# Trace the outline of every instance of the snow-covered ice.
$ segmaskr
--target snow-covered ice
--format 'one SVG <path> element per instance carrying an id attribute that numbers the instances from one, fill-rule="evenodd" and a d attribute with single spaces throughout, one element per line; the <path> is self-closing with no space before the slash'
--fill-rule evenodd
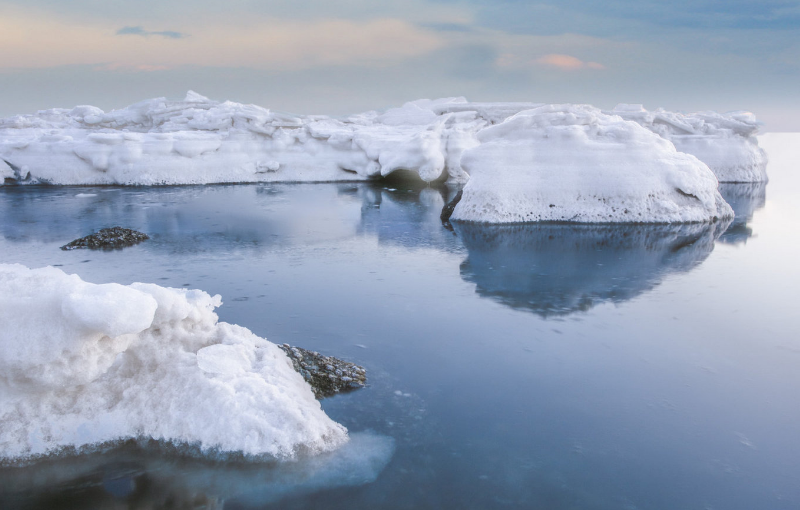
<path id="1" fill-rule="evenodd" d="M 430 181 L 446 177 L 459 182 L 467 179 L 460 162 L 463 152 L 478 145 L 477 132 L 524 111 L 543 106 L 538 103 L 479 103 L 460 98 L 413 101 L 381 113 L 372 111 L 340 119 L 319 115 L 300 116 L 278 113 L 253 105 L 214 101 L 190 91 L 182 102 L 157 97 L 109 113 L 92 106 L 44 110 L 32 115 L 17 115 L 0 120 L 0 176 L 22 182 L 45 182 L 55 184 L 190 184 L 231 182 L 360 180 L 389 174 L 398 169 L 415 171 L 423 180 Z M 741 112 L 724 115 L 708 112 L 686 115 L 659 110 L 650 113 L 638 105 L 620 105 L 610 113 L 636 122 L 674 143 L 680 151 L 696 155 L 716 172 L 720 181 L 765 181 L 766 156 L 755 138 L 758 124 L 752 114 Z"/>
<path id="2" fill-rule="evenodd" d="M 705 221 L 730 213 L 713 189 L 718 181 L 765 182 L 766 153 L 758 146 L 756 118 L 748 112 L 682 114 L 660 110 L 649 112 L 639 105 L 620 105 L 606 113 L 587 105 L 544 105 L 537 103 L 475 103 L 460 97 L 413 101 L 381 113 L 373 111 L 339 118 L 317 115 L 298 116 L 274 112 L 254 105 L 214 101 L 190 91 L 182 101 L 151 99 L 109 113 L 92 106 L 48 110 L 0 119 L 0 176 L 9 182 L 96 185 L 134 185 L 367 180 L 387 176 L 399 170 L 412 172 L 424 181 L 470 182 L 467 199 L 452 219 L 492 222 L 559 220 L 590 222 L 644 221 L 666 222 Z"/>
<path id="3" fill-rule="evenodd" d="M 33 115 L 18 115 L 0 120 L 0 176 L 20 182 L 43 182 L 53 184 L 126 184 L 130 185 L 362 180 L 387 175 L 399 169 L 415 171 L 425 182 L 443 178 L 464 181 L 467 177 L 460 168 L 460 153 L 476 144 L 475 133 L 484 127 L 537 104 L 528 103 L 470 103 L 462 98 L 414 101 L 382 113 L 372 111 L 340 119 L 320 115 L 298 116 L 278 113 L 253 105 L 214 101 L 190 91 L 183 101 L 169 101 L 163 98 L 151 99 L 107 113 L 93 106 L 45 110 Z"/>
<path id="4" fill-rule="evenodd" d="M 673 143 L 678 151 L 693 155 L 708 165 L 720 182 L 761 182 L 767 180 L 766 168 L 768 160 L 766 152 L 759 146 L 756 136 L 760 125 L 752 113 L 743 111 L 721 114 L 710 111 L 685 114 L 658 109 L 651 112 L 644 109 L 642 105 L 620 104 L 608 113 L 636 122 Z"/>
<path id="5" fill-rule="evenodd" d="M 198 290 L 172 289 L 150 284 L 92 284 L 52 267 L 37 269 L 5 264 L 0 266 L 0 407 L 0 458 L 11 459 L 58 452 L 65 448 L 82 448 L 132 438 L 148 438 L 191 446 L 205 452 L 239 452 L 245 455 L 290 458 L 302 452 L 316 453 L 333 450 L 347 441 L 347 430 L 326 416 L 306 383 L 279 348 L 242 327 L 219 322 L 213 308 L 221 305 L 221 298 Z"/>
<path id="6" fill-rule="evenodd" d="M 603 223 L 620 222 L 704 222 L 733 216 L 732 210 L 717 191 L 718 182 L 708 166 L 693 156 L 677 151 L 672 143 L 635 123 L 627 122 L 587 105 L 548 105 L 521 112 L 501 123 L 481 130 L 477 135 L 479 145 L 464 152 L 461 164 L 470 176 L 451 218 L 455 220 L 489 223 L 511 223 L 545 221 L 561 221 Z"/>

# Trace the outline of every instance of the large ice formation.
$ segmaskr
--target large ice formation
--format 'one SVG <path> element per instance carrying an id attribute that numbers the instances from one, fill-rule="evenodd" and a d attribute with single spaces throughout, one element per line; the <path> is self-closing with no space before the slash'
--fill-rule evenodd
<path id="1" fill-rule="evenodd" d="M 319 115 L 300 116 L 278 113 L 253 105 L 214 101 L 190 91 L 182 102 L 161 98 L 146 100 L 109 113 L 92 106 L 44 110 L 32 115 L 17 115 L 0 120 L 0 177 L 19 182 L 62 184 L 126 184 L 130 185 L 362 180 L 387 175 L 399 169 L 415 172 L 426 182 L 442 179 L 464 182 L 469 178 L 461 166 L 462 154 L 480 143 L 476 133 L 520 113 L 543 105 L 534 103 L 478 103 L 459 98 L 414 101 L 382 113 L 372 111 L 340 119 Z M 720 115 L 710 112 L 686 115 L 662 111 L 648 112 L 639 106 L 621 105 L 609 113 L 636 122 L 674 143 L 680 152 L 691 153 L 710 166 L 721 181 L 765 181 L 765 153 L 758 146 L 754 135 L 758 126 L 751 113 Z"/>
<path id="2" fill-rule="evenodd" d="M 642 105 L 619 104 L 613 111 L 605 112 L 636 122 L 673 143 L 678 151 L 693 155 L 708 165 L 720 182 L 761 182 L 767 180 L 766 168 L 768 159 L 765 151 L 758 146 L 757 134 L 759 126 L 754 114 L 747 112 L 732 112 L 724 115 L 712 111 L 685 114 L 658 109 L 649 113 Z"/>
<path id="3" fill-rule="evenodd" d="M 29 269 L 20 265 L 0 265 L 0 424 L 0 458 L 20 458 L 136 438 L 149 438 L 214 452 L 235 452 L 250 456 L 293 457 L 298 453 L 330 451 L 347 441 L 347 430 L 327 417 L 307 385 L 280 348 L 239 326 L 218 322 L 214 309 L 221 304 L 220 298 L 198 290 L 172 289 L 150 284 L 92 284 L 54 268 Z"/>
<path id="4" fill-rule="evenodd" d="M 339 119 L 323 116 L 296 116 L 273 112 L 257 106 L 214 101 L 190 91 L 183 101 L 169 101 L 163 98 L 148 100 L 108 113 L 92 106 L 46 110 L 34 115 L 20 115 L 0 120 L 0 176 L 20 182 L 43 182 L 53 184 L 188 184 L 277 181 L 329 181 L 360 180 L 387 175 L 399 169 L 414 171 L 426 182 L 446 177 L 463 181 L 467 177 L 460 168 L 460 153 L 476 144 L 475 133 L 482 128 L 535 105 L 530 103 L 469 103 L 463 98 L 414 101 L 380 114 L 374 111 Z"/>
<path id="5" fill-rule="evenodd" d="M 672 143 L 635 123 L 625 121 L 587 105 L 547 105 L 521 112 L 496 125 L 485 128 L 476 134 L 479 144 L 464 153 L 461 163 L 470 178 L 452 215 L 453 220 L 495 223 L 554 221 L 603 223 L 620 222 L 703 222 L 733 216 L 732 210 L 719 194 L 717 180 L 708 167 L 694 156 L 678 152 Z"/>

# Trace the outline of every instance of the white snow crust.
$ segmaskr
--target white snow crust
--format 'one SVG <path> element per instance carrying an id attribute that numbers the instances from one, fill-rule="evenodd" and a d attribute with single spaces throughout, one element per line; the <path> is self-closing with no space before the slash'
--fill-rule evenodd
<path id="1" fill-rule="evenodd" d="M 673 143 L 678 151 L 693 155 L 708 165 L 720 182 L 767 182 L 766 168 L 768 160 L 766 152 L 759 147 L 757 137 L 759 125 L 754 114 L 744 111 L 721 114 L 711 111 L 686 114 L 657 109 L 651 112 L 636 104 L 621 104 L 606 113 L 619 116 L 626 120 L 631 120 L 636 122 Z"/>
<path id="2" fill-rule="evenodd" d="M 58 452 L 66 448 L 80 449 L 132 438 L 148 438 L 188 446 L 206 452 L 239 452 L 245 455 L 290 458 L 302 452 L 315 453 L 333 450 L 347 441 L 347 429 L 327 418 L 308 386 L 279 348 L 242 327 L 219 322 L 214 311 L 222 299 L 199 290 L 172 289 L 150 284 L 92 284 L 54 268 L 29 269 L 23 266 L 2 264 L 0 268 L 0 434 L 0 458 L 16 459 Z"/>
<path id="3" fill-rule="evenodd" d="M 253 105 L 214 101 L 190 91 L 183 101 L 169 101 L 163 98 L 152 99 L 107 113 L 93 106 L 45 110 L 33 115 L 18 115 L 0 120 L 0 176 L 22 182 L 95 185 L 108 184 L 132 185 L 361 180 L 387 175 L 399 169 L 415 171 L 425 182 L 447 177 L 454 181 L 464 181 L 467 177 L 460 167 L 460 153 L 476 144 L 475 132 L 514 113 L 537 106 L 532 103 L 468 103 L 464 97 L 414 101 L 380 114 L 373 111 L 338 119 L 325 116 L 297 116 L 278 113 Z"/>
<path id="4" fill-rule="evenodd" d="M 714 189 L 717 182 L 765 182 L 767 155 L 758 145 L 756 117 L 749 112 L 680 114 L 659 109 L 650 113 L 640 105 L 620 105 L 606 113 L 587 105 L 545 105 L 534 103 L 475 103 L 462 97 L 413 101 L 381 113 L 372 111 L 340 119 L 319 115 L 298 116 L 274 112 L 254 105 L 214 101 L 189 90 L 183 102 L 156 98 L 107 113 L 93 106 L 48 110 L 0 119 L 0 176 L 10 182 L 85 185 L 136 185 L 365 180 L 389 175 L 398 170 L 414 172 L 422 181 L 468 182 L 467 199 L 452 218 L 483 222 L 558 221 L 599 222 L 672 222 L 707 221 L 730 213 Z"/>
<path id="5" fill-rule="evenodd" d="M 490 223 L 510 223 L 544 221 L 561 221 L 603 223 L 618 222 L 703 222 L 732 216 L 732 210 L 717 191 L 718 182 L 709 168 L 695 157 L 677 151 L 672 143 L 637 124 L 603 112 L 590 105 L 548 105 L 518 113 L 501 123 L 484 129 L 477 134 L 479 145 L 464 152 L 461 164 L 470 177 L 452 216 L 454 220 Z"/>

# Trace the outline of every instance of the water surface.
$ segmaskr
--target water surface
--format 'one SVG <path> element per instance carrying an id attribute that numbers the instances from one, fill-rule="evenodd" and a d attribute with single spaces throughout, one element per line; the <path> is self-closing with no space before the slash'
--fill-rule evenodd
<path id="1" fill-rule="evenodd" d="M 257 466 L 183 457 L 130 445 L 112 451 L 0 470 L 0 500 L 2 508 L 335 508 L 792 509 L 800 507 L 800 321 L 797 314 L 800 206 L 798 135 L 772 135 L 762 140 L 771 157 L 769 185 L 725 185 L 720 189 L 738 215 L 732 222 L 682 226 L 456 225 L 453 231 L 441 227 L 438 214 L 453 190 L 396 184 L 304 184 L 145 188 L 0 187 L 0 262 L 19 262 L 31 267 L 55 264 L 92 282 L 151 282 L 166 286 L 200 288 L 223 296 L 220 319 L 242 325 L 274 342 L 285 342 L 354 361 L 368 368 L 370 388 L 322 401 L 327 414 L 351 429 L 353 444 L 334 455 L 287 464 Z M 61 251 L 59 245 L 114 224 L 147 232 L 151 241 L 115 252 Z"/>

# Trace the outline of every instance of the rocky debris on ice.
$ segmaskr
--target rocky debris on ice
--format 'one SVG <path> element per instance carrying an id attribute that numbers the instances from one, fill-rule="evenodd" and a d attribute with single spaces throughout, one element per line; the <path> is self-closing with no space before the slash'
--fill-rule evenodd
<path id="1" fill-rule="evenodd" d="M 97 232 L 79 239 L 73 241 L 61 247 L 62 250 L 70 250 L 86 248 L 96 250 L 100 249 L 105 250 L 109 250 L 120 249 L 137 244 L 150 238 L 146 234 L 133 230 L 117 226 L 115 227 L 101 229 Z"/>
<path id="2" fill-rule="evenodd" d="M 760 182 L 767 181 L 766 167 L 768 160 L 766 152 L 760 148 L 756 137 L 760 126 L 754 114 L 742 111 L 723 114 L 710 111 L 686 114 L 662 110 L 648 111 L 638 104 L 621 104 L 606 113 L 634 121 L 673 143 L 678 151 L 693 155 L 708 165 L 720 182 Z"/>
<path id="3" fill-rule="evenodd" d="M 458 190 L 458 191 L 451 201 L 449 202 L 443 207 L 440 215 L 440 219 L 443 224 L 449 223 L 450 217 L 451 217 L 456 206 L 460 201 L 463 195 L 463 190 Z"/>
<path id="4" fill-rule="evenodd" d="M 309 383 L 317 399 L 329 397 L 338 393 L 342 393 L 362 388 L 366 385 L 366 370 L 362 367 L 331 356 L 324 356 L 317 352 L 308 350 L 298 347 L 294 347 L 284 343 L 278 347 L 283 350 L 292 362 L 294 369 L 303 376 L 304 380 Z"/>
<path id="5" fill-rule="evenodd" d="M 453 211 L 452 220 L 488 223 L 511 223 L 553 221 L 592 223 L 659 223 L 704 222 L 731 217 L 733 212 L 717 190 L 718 182 L 708 166 L 693 156 L 677 151 L 672 143 L 634 122 L 628 122 L 587 105 L 547 105 L 521 112 L 498 124 L 485 128 L 476 134 L 479 144 L 464 152 L 461 164 L 470 177 L 463 189 L 463 197 Z"/>
<path id="6" fill-rule="evenodd" d="M 240 326 L 219 322 L 214 310 L 222 299 L 199 290 L 173 289 L 150 284 L 92 284 L 54 268 L 29 269 L 23 266 L 2 264 L 0 268 L 0 371 L 0 460 L 6 462 L 66 451 L 80 451 L 129 439 L 151 439 L 207 454 L 291 459 L 302 453 L 332 451 L 347 441 L 347 430 L 326 416 L 309 387 L 280 348 Z"/>

